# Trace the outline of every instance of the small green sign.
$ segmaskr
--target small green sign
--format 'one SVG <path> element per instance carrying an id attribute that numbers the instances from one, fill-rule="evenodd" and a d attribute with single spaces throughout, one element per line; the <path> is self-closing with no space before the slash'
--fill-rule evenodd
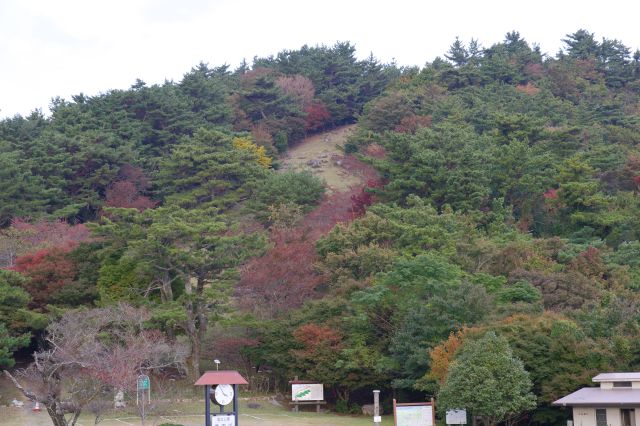
<path id="1" fill-rule="evenodd" d="M 145 375 L 141 375 L 140 377 L 139 375 L 137 382 L 137 386 L 138 390 L 146 390 L 150 388 L 150 382 L 149 377 Z"/>

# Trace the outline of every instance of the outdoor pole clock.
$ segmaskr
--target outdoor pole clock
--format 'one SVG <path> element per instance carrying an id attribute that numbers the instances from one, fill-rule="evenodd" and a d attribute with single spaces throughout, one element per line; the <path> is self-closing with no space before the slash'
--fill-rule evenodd
<path id="1" fill-rule="evenodd" d="M 238 398 L 238 385 L 248 385 L 247 380 L 242 377 L 237 371 L 230 370 L 214 371 L 207 371 L 199 378 L 195 385 L 204 386 L 205 420 L 205 426 L 238 426 L 239 409 Z M 213 409 L 212 403 L 218 406 L 219 410 Z"/>
<path id="2" fill-rule="evenodd" d="M 214 393 L 214 397 L 216 402 L 221 406 L 225 406 L 232 402 L 234 398 L 234 394 L 235 394 L 233 386 L 226 384 L 221 384 L 216 386 Z"/>

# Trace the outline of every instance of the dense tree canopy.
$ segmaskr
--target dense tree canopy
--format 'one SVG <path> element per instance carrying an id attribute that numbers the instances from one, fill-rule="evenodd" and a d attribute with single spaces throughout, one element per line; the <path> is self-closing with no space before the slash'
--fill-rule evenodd
<path id="1" fill-rule="evenodd" d="M 417 69 L 379 63 L 373 55 L 360 61 L 350 42 L 288 50 L 237 67 L 196 65 L 179 81 L 150 86 L 138 79 L 129 89 L 53 100 L 50 116 L 37 112 L 0 121 L 0 268 L 0 366 L 12 366 L 14 353 L 44 329 L 48 320 L 84 305 L 111 308 L 124 301 L 145 312 L 144 328 L 163 341 L 188 343 L 187 371 L 196 377 L 202 358 L 225 353 L 250 375 L 259 375 L 260 367 L 273 371 L 272 379 L 279 388 L 294 376 L 325 381 L 328 399 L 342 409 L 356 411 L 376 387 L 407 401 L 439 396 L 438 407 L 467 408 L 487 424 L 523 419 L 529 424 L 564 424 L 566 413 L 550 405 L 558 397 L 587 384 L 598 371 L 640 369 L 640 113 L 640 52 L 582 29 L 564 37 L 565 47 L 552 58 L 513 30 L 491 46 L 456 38 L 446 53 Z M 309 134 L 354 122 L 356 128 L 332 162 L 365 179 L 347 191 L 329 190 L 313 173 L 282 170 L 281 155 Z"/>

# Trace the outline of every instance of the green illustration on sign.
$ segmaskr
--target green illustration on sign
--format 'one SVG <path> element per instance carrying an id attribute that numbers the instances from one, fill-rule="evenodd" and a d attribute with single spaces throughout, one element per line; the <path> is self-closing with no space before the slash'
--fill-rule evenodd
<path id="1" fill-rule="evenodd" d="M 298 399 L 303 398 L 311 393 L 311 391 L 310 389 L 306 389 L 296 394 L 295 397 Z"/>

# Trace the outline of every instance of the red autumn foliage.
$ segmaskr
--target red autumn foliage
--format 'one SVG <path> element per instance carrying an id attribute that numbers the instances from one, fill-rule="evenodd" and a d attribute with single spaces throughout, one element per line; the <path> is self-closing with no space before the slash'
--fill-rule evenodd
<path id="1" fill-rule="evenodd" d="M 25 290 L 33 297 L 29 308 L 40 309 L 44 308 L 55 298 L 57 293 L 65 287 L 73 282 L 78 272 L 76 264 L 69 259 L 68 254 L 72 251 L 72 246 L 68 245 L 59 247 L 52 247 L 19 257 L 16 261 L 15 265 L 11 269 L 26 276 L 29 280 L 25 285 Z"/>
<path id="2" fill-rule="evenodd" d="M 303 345 L 304 349 L 297 351 L 300 354 L 310 356 L 314 354 L 319 347 L 328 347 L 337 349 L 340 345 L 342 339 L 339 333 L 331 328 L 326 326 L 322 326 L 311 323 L 309 324 L 305 324 L 297 328 L 293 333 L 293 338 L 299 343 Z"/>
<path id="3" fill-rule="evenodd" d="M 558 194 L 558 190 L 556 189 L 551 188 L 549 189 L 543 193 L 543 197 L 548 200 L 553 200 L 558 199 L 559 195 Z"/>
<path id="4" fill-rule="evenodd" d="M 351 195 L 352 205 L 351 210 L 354 218 L 360 217 L 364 215 L 366 211 L 366 207 L 372 205 L 374 201 L 374 196 L 371 192 L 372 189 L 381 188 L 382 184 L 379 180 L 370 180 L 365 187 L 361 188 L 360 193 L 355 195 Z"/>
<path id="5" fill-rule="evenodd" d="M 359 193 L 360 187 L 349 191 L 335 193 L 325 198 L 313 211 L 308 214 L 296 228 L 289 230 L 276 229 L 272 231 L 270 240 L 273 246 L 261 257 L 253 259 L 242 267 L 238 291 L 241 304 L 248 309 L 254 309 L 258 315 L 268 318 L 272 318 L 299 307 L 306 301 L 319 296 L 318 288 L 325 280 L 315 269 L 314 264 L 319 260 L 316 250 L 315 241 L 334 227 L 337 223 L 350 221 L 354 218 L 352 196 Z"/>
<path id="6" fill-rule="evenodd" d="M 131 208 L 135 208 L 142 211 L 148 208 L 153 208 L 158 204 L 147 196 L 141 195 L 149 189 L 150 182 L 141 169 L 126 163 L 121 168 L 119 172 L 118 180 L 107 189 L 106 194 L 105 205 L 108 207 Z"/>
<path id="7" fill-rule="evenodd" d="M 400 122 L 395 128 L 395 132 L 405 133 L 409 133 L 414 134 L 418 129 L 426 127 L 430 127 L 432 122 L 432 117 L 430 116 L 410 114 L 410 115 L 403 117 Z"/>
<path id="8" fill-rule="evenodd" d="M 305 130 L 310 131 L 315 131 L 320 129 L 327 123 L 331 116 L 330 113 L 326 107 L 321 101 L 316 100 L 304 107 L 304 111 L 306 115 L 305 120 Z"/>
<path id="9" fill-rule="evenodd" d="M 314 242 L 297 230 L 295 232 L 277 231 L 272 233 L 271 240 L 273 246 L 264 256 L 253 259 L 242 268 L 238 290 L 241 304 L 247 308 L 256 310 L 258 315 L 268 318 L 272 318 L 299 306 L 306 300 L 313 298 L 316 288 L 321 282 L 321 277 L 315 272 L 313 264 L 318 260 Z"/>
<path id="10" fill-rule="evenodd" d="M 40 221 L 31 223 L 27 218 L 14 218 L 10 227 L 4 230 L 0 230 L 0 267 L 13 267 L 17 258 L 26 254 L 42 249 L 50 247 L 75 247 L 81 242 L 90 240 L 90 231 L 84 224 L 71 225 L 64 221 Z"/>

